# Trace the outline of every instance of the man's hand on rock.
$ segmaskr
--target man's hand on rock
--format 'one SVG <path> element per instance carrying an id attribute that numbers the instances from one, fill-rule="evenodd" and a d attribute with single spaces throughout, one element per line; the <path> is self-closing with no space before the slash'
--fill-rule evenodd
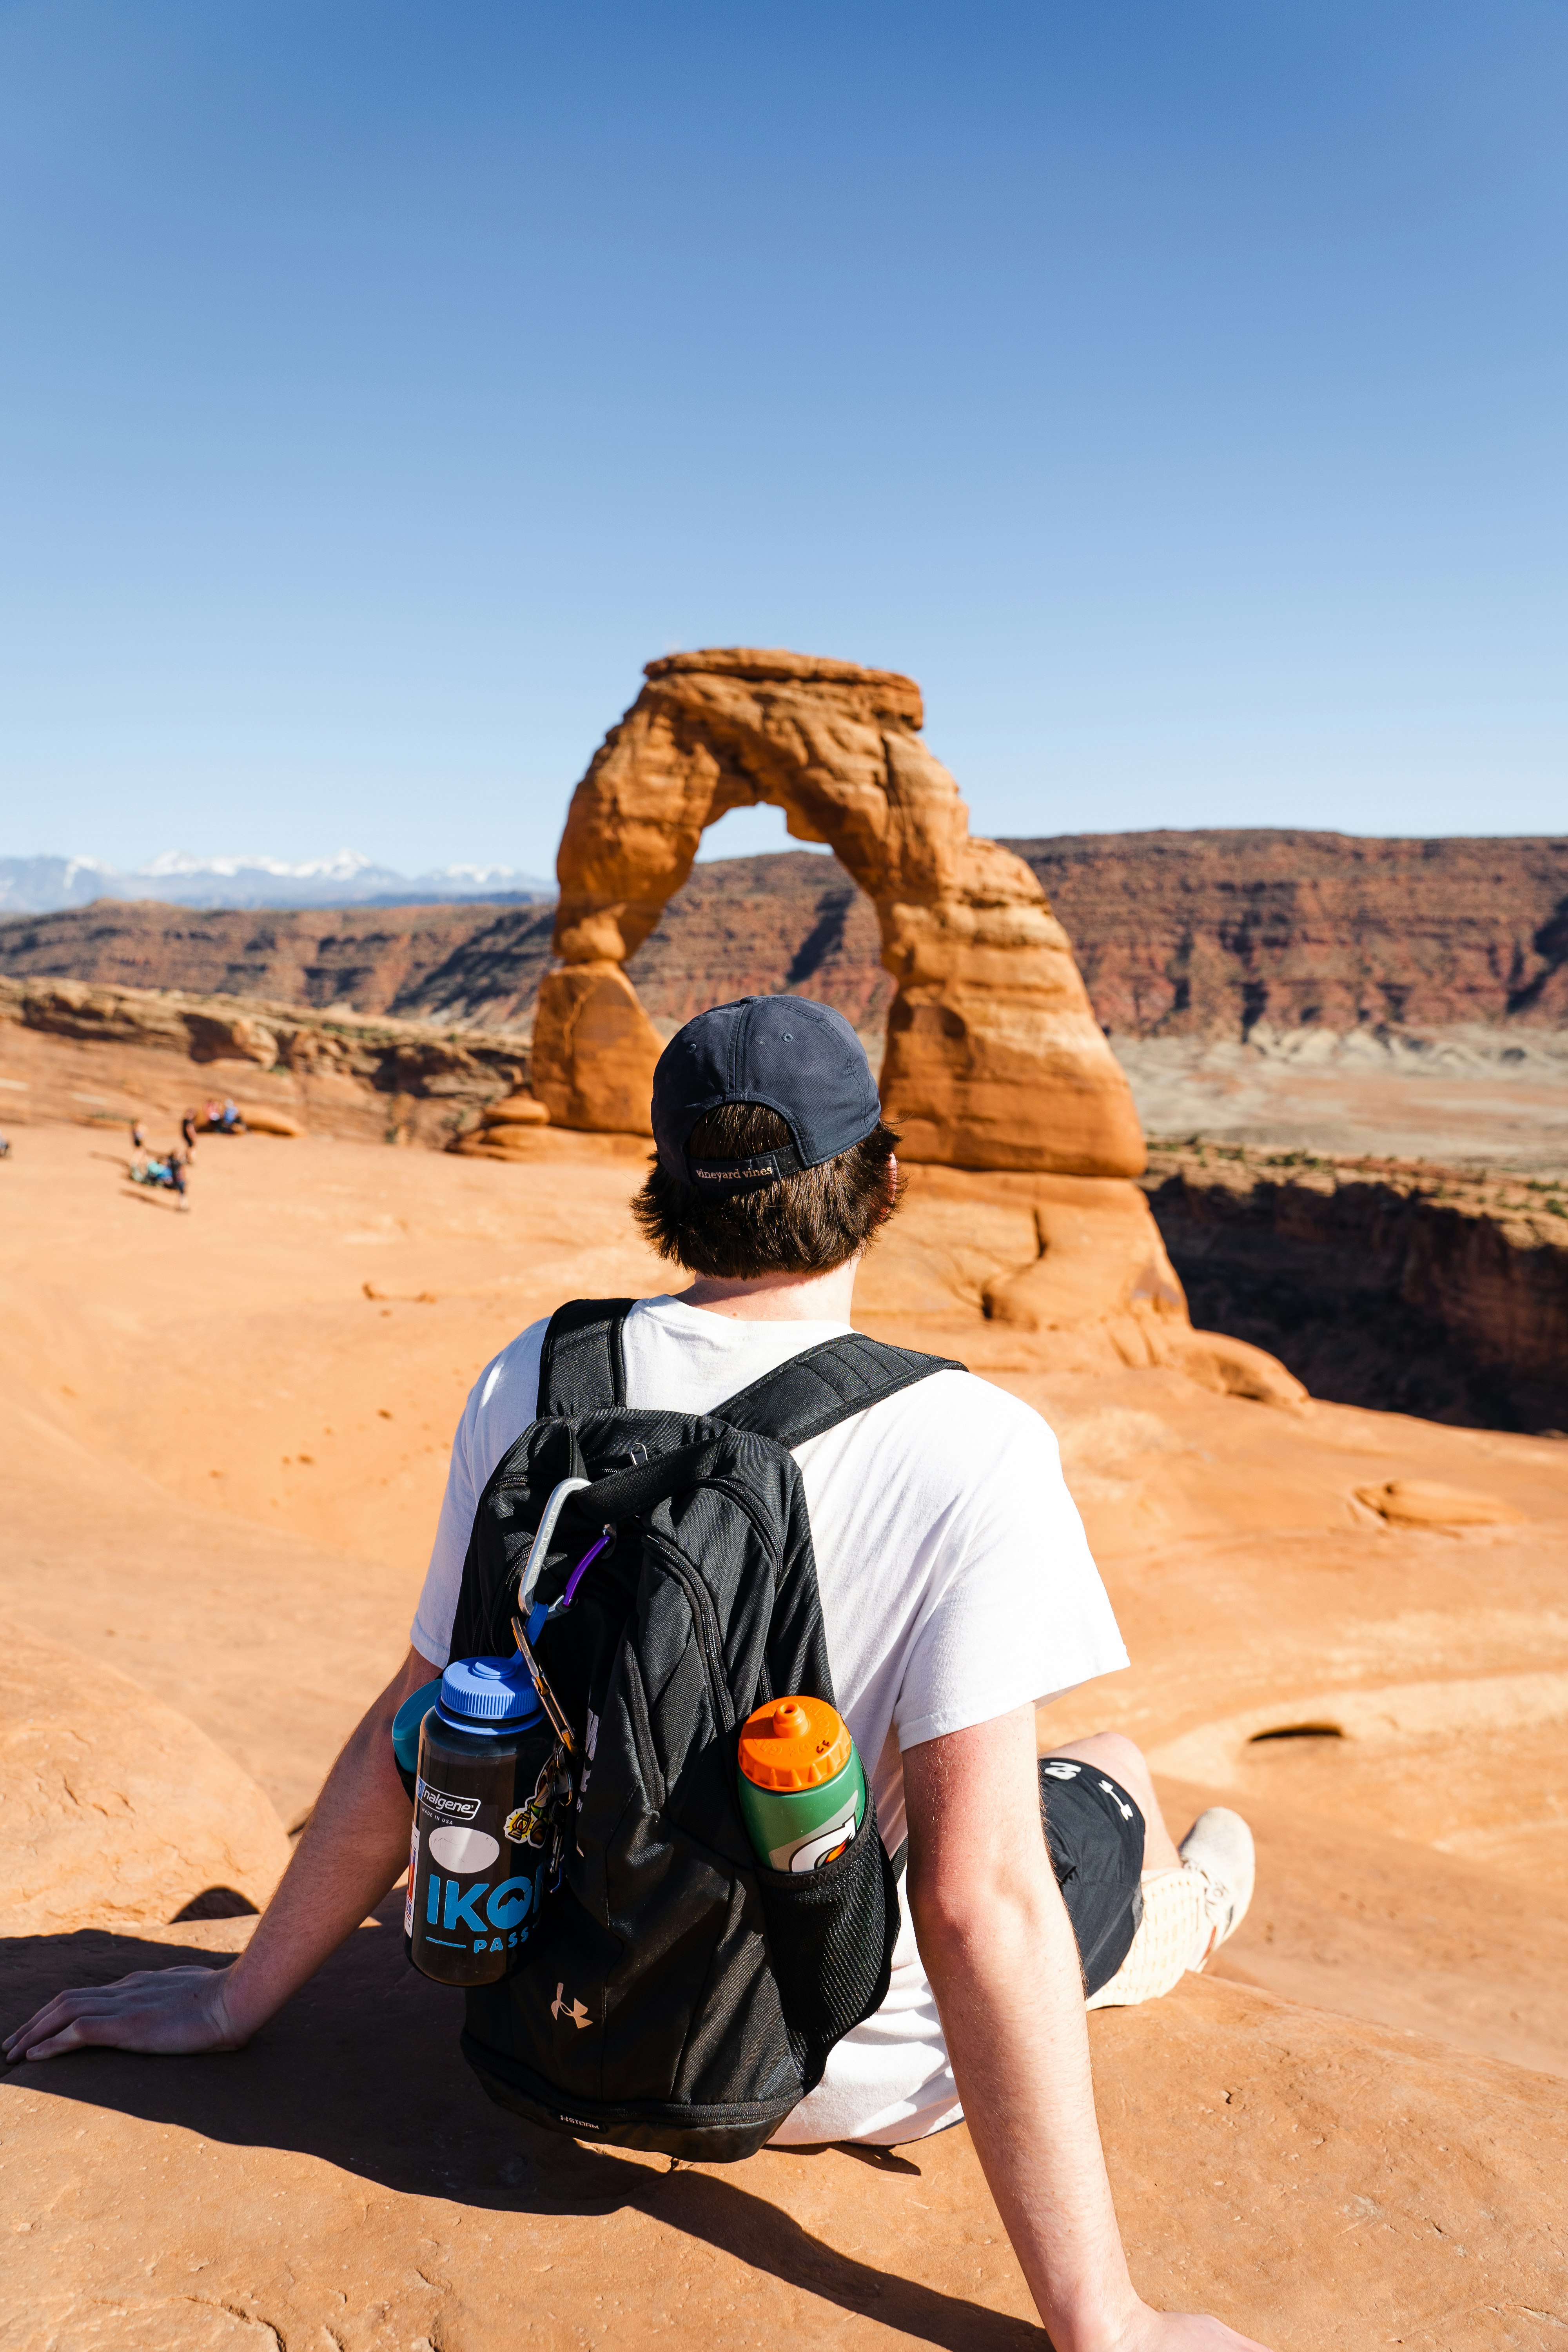
<path id="1" fill-rule="evenodd" d="M 105 1985 L 64 1992 L 52 1999 L 3 2042 L 7 2063 L 52 2057 L 80 2048 L 104 2046 L 160 2054 L 184 2054 L 241 2047 L 289 2000 L 386 1895 L 406 1865 L 411 1811 L 393 1759 L 390 1733 L 398 1706 L 440 1670 L 411 1647 L 397 1675 L 366 1712 L 332 1768 L 287 1869 L 241 1955 L 227 1968 L 185 1966 L 133 1974 Z"/>
<path id="2" fill-rule="evenodd" d="M 107 1984 L 58 1993 L 4 2041 L 6 2063 L 50 2058 L 80 2048 L 101 2046 L 166 2055 L 238 2048 L 247 2036 L 237 2029 L 225 2000 L 228 1969 L 187 1966 L 137 1972 Z"/>

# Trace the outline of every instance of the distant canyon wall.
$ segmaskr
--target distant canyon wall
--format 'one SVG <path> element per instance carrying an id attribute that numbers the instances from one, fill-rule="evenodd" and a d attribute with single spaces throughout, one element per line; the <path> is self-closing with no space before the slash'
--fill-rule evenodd
<path id="1" fill-rule="evenodd" d="M 321 1009 L 345 1007 L 363 1016 L 435 1020 L 527 1032 L 540 983 L 551 962 L 554 904 L 287 911 L 203 910 L 104 900 L 88 907 L 0 922 L 0 979 L 68 979 L 100 985 L 264 997 Z M 792 853 L 700 865 L 626 969 L 656 1024 L 669 1032 L 704 1006 L 741 993 L 796 990 L 836 1004 L 865 1033 L 882 1027 L 894 984 L 880 966 L 878 925 L 869 903 L 834 857 Z"/>
<path id="2" fill-rule="evenodd" d="M 1300 831 L 1212 831 L 1051 836 L 1006 844 L 1034 869 L 1068 934 L 1099 1020 L 1116 1037 L 1242 1038 L 1255 1028 L 1568 1027 L 1568 838 L 1374 840 Z M 266 912 L 205 912 L 103 900 L 90 907 L 0 923 L 0 974 L 258 996 L 369 1015 L 526 1030 L 552 951 L 552 908 L 498 905 Z M 873 908 L 835 857 L 795 852 L 699 865 L 626 969 L 656 1026 L 667 1032 L 706 1004 L 740 993 L 792 990 L 836 1003 L 868 1038 L 881 1032 L 891 995 Z"/>
<path id="3" fill-rule="evenodd" d="M 1371 1160 L 1344 1160 L 1200 1145 L 1154 1147 L 1143 1185 L 1195 1320 L 1235 1335 L 1279 1358 L 1317 1397 L 1447 1423 L 1560 1435 L 1568 1429 L 1568 1182 Z"/>
<path id="4" fill-rule="evenodd" d="M 1381 1025 L 1422 1029 L 1509 1022 L 1568 1027 L 1568 837 L 1379 839 L 1299 830 L 1213 830 L 1058 836 L 1009 844 L 1036 871 L 1068 930 L 1099 1018 L 1113 1035 L 1240 1038 L 1257 1025 L 1345 1031 Z"/>
<path id="5" fill-rule="evenodd" d="M 100 899 L 87 907 L 16 918 L 0 924 L 0 978 L 22 982 L 58 978 L 118 988 L 161 989 L 268 1000 L 323 1011 L 336 1007 L 372 1017 L 475 1019 L 458 1003 L 467 988 L 485 1000 L 484 1025 L 510 1029 L 520 1014 L 526 1024 L 540 976 L 548 966 L 554 907 L 478 905 L 280 910 L 204 910 L 157 903 Z M 452 1006 L 437 1017 L 427 1009 L 436 1002 Z"/>

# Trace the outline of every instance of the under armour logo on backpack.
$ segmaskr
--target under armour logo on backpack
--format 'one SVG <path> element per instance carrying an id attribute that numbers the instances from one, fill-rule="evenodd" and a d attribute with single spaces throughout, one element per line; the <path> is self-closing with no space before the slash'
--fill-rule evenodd
<path id="1" fill-rule="evenodd" d="M 550 2005 L 551 2014 L 558 2021 L 564 2013 L 579 2031 L 586 2028 L 592 2021 L 590 2012 L 576 1998 L 568 2006 L 563 1996 L 563 1985 L 558 1981 L 555 1997 Z"/>

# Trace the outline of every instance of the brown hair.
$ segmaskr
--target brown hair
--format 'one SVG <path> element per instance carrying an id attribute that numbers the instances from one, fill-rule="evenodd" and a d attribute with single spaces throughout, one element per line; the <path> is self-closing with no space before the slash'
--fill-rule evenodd
<path id="1" fill-rule="evenodd" d="M 658 1254 L 700 1276 L 741 1280 L 771 1273 L 819 1274 L 841 1265 L 868 1244 L 898 1204 L 889 1194 L 888 1171 L 900 1139 L 880 1120 L 871 1132 L 849 1150 L 816 1167 L 723 1195 L 706 1195 L 671 1174 L 656 1160 L 632 1206 L 637 1223 Z M 782 1115 L 766 1106 L 742 1103 L 724 1105 L 698 1121 L 688 1142 L 689 1157 L 727 1162 L 779 1149 L 792 1140 Z"/>

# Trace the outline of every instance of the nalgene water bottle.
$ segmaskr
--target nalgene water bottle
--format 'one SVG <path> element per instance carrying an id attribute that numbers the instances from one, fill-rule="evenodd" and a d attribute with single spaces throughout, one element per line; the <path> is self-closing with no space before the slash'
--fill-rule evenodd
<path id="1" fill-rule="evenodd" d="M 797 1873 L 814 1870 L 837 1858 L 853 1838 L 866 1811 L 866 1783 L 858 1754 L 842 1719 L 830 1704 L 809 1696 L 786 1696 L 757 1709 L 744 1723 L 739 1741 L 739 1794 L 748 1832 L 759 1860 L 773 1869 Z"/>
<path id="2" fill-rule="evenodd" d="M 521 1659 L 479 1658 L 450 1664 L 441 1677 L 439 1698 L 425 1715 L 419 1733 L 413 1834 L 404 1927 L 410 1958 L 420 1971 L 439 1983 L 467 1986 L 492 1981 L 505 1975 L 531 1933 L 552 1880 L 563 1755 Z"/>

